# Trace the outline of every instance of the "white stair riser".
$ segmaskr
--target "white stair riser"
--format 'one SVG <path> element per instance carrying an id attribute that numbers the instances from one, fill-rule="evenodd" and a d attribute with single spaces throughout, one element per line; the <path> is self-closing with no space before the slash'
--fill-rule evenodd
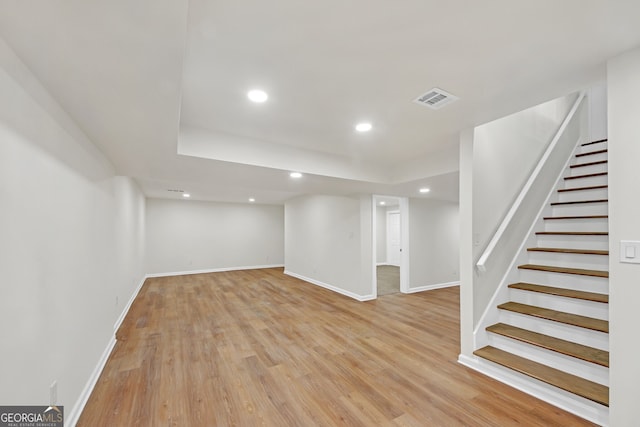
<path id="1" fill-rule="evenodd" d="M 511 301 L 543 308 L 545 308 L 604 320 L 608 320 L 608 304 L 571 298 L 557 296 L 535 292 L 527 291 L 516 289 L 510 289 Z"/>
<path id="2" fill-rule="evenodd" d="M 608 218 L 590 218 L 588 219 L 562 219 L 544 220 L 544 231 L 583 231 L 608 232 Z"/>
<path id="3" fill-rule="evenodd" d="M 500 335 L 489 333 L 489 345 L 528 359 L 598 383 L 607 386 L 609 385 L 609 368 L 579 359 L 519 341 Z"/>
<path id="4" fill-rule="evenodd" d="M 558 273 L 553 273 L 541 271 L 519 269 L 519 282 L 540 284 L 557 287 L 587 291 L 592 292 L 608 294 L 608 279 L 606 278 Z"/>
<path id="5" fill-rule="evenodd" d="M 607 141 L 603 141 L 598 143 L 586 145 L 582 145 L 578 147 L 576 154 L 585 153 L 596 151 L 609 148 L 608 147 L 608 143 Z"/>
<path id="6" fill-rule="evenodd" d="M 591 174 L 603 172 L 608 172 L 607 163 L 598 164 L 585 166 L 583 166 L 570 168 L 570 176 L 578 176 Z M 589 162 L 579 162 L 582 164 L 587 163 L 591 163 Z"/>
<path id="7" fill-rule="evenodd" d="M 609 338 L 607 333 L 600 332 L 539 318 L 503 310 L 500 310 L 499 317 L 500 322 L 512 325 L 521 328 L 551 336 L 584 345 L 608 351 L 609 345 Z"/>
<path id="8" fill-rule="evenodd" d="M 552 216 L 578 216 L 601 215 L 608 215 L 608 204 L 605 202 L 595 202 L 593 203 L 576 204 L 566 205 L 556 205 L 552 206 Z"/>
<path id="9" fill-rule="evenodd" d="M 537 235 L 537 246 L 540 247 L 565 248 L 586 249 L 601 250 L 608 250 L 609 243 L 608 242 L 608 235 L 598 235 L 594 236 L 590 235 L 577 236 L 557 235 Z"/>
<path id="10" fill-rule="evenodd" d="M 578 157 L 574 157 L 572 164 L 577 163 L 582 163 L 599 161 L 608 159 L 608 153 L 603 153 L 591 154 L 587 155 Z M 602 149 L 589 149 L 577 154 L 593 153 Z"/>
<path id="11" fill-rule="evenodd" d="M 558 202 L 578 201 L 587 200 L 591 200 L 608 199 L 608 191 L 605 187 L 604 189 L 594 189 L 574 191 L 564 192 L 558 192 L 556 197 Z"/>
<path id="12" fill-rule="evenodd" d="M 609 261 L 608 256 L 600 255 L 572 254 L 548 252 L 528 251 L 530 264 L 544 265 L 562 267 L 601 270 L 607 271 L 608 269 Z"/>
<path id="13" fill-rule="evenodd" d="M 608 175 L 602 175 L 590 177 L 580 178 L 565 180 L 563 180 L 563 188 L 577 188 L 591 186 L 603 185 L 607 185 L 608 179 Z"/>

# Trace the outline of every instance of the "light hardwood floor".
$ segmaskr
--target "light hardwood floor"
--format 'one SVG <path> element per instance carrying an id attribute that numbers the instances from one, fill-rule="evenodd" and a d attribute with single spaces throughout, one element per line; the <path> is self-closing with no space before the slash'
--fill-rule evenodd
<path id="1" fill-rule="evenodd" d="M 77 426 L 487 426 L 584 426 L 592 424 L 457 364 L 459 341 L 458 287 L 408 295 L 400 294 L 388 295 L 369 302 L 360 302 L 284 275 L 281 268 L 148 279 L 117 334 L 118 341 Z"/>

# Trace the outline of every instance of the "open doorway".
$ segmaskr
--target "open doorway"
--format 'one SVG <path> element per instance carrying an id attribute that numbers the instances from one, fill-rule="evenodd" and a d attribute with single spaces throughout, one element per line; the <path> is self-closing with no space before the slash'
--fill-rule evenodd
<path id="1" fill-rule="evenodd" d="M 374 295 L 379 296 L 403 292 L 408 292 L 408 242 L 407 199 L 395 197 L 374 195 L 373 200 L 373 254 L 375 259 L 372 286 Z"/>

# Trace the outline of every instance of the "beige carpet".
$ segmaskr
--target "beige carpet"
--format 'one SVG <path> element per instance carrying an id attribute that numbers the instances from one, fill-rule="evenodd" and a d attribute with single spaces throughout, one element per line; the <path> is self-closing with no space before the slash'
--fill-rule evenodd
<path id="1" fill-rule="evenodd" d="M 391 294 L 400 292 L 400 272 L 399 267 L 393 266 L 377 266 L 377 294 L 378 296 Z"/>

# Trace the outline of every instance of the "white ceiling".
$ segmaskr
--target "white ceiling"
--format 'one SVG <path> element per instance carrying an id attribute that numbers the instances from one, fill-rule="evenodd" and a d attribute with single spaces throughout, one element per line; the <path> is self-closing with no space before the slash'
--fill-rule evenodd
<path id="1" fill-rule="evenodd" d="M 640 44 L 640 2 L 636 0 L 486 0 L 481 2 L 418 0 L 398 2 L 364 0 L 309 2 L 278 0 L 267 2 L 240 0 L 58 0 L 36 1 L 0 0 L 0 35 L 123 175 L 135 177 L 149 197 L 179 197 L 167 189 L 182 189 L 192 194 L 192 199 L 246 202 L 252 196 L 260 203 L 277 203 L 305 193 L 354 194 L 360 192 L 457 200 L 457 132 L 571 92 L 604 78 L 606 59 Z M 439 87 L 461 98 L 440 110 L 430 110 L 411 101 L 433 87 Z M 251 104 L 245 93 L 256 86 L 265 89 L 271 97 L 265 104 Z M 373 131 L 358 135 L 352 128 L 361 119 L 373 122 Z M 293 182 L 288 176 L 290 169 L 306 173 L 302 179 Z M 433 190 L 421 197 L 416 190 L 425 185 Z"/>

